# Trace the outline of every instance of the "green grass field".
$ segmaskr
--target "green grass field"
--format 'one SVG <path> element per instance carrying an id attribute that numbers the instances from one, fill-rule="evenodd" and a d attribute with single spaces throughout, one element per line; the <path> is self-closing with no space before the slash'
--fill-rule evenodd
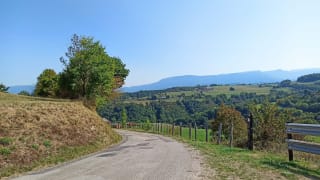
<path id="1" fill-rule="evenodd" d="M 219 95 L 224 94 L 229 97 L 232 95 L 238 95 L 242 93 L 255 93 L 258 95 L 264 95 L 269 94 L 272 87 L 270 86 L 266 86 L 260 87 L 257 85 L 226 85 L 222 86 L 218 86 L 208 87 L 207 89 L 201 90 L 195 88 L 195 89 L 188 91 L 169 92 L 161 93 L 157 93 L 156 96 L 160 97 L 165 96 L 163 95 L 170 97 L 161 99 L 161 101 L 172 102 L 179 100 L 181 96 L 188 97 L 194 96 L 197 99 L 201 101 L 205 99 L 205 96 L 215 96 Z M 124 102 L 129 103 L 133 103 L 144 104 L 148 102 L 153 101 L 148 99 L 148 97 L 143 97 L 145 98 L 135 99 L 130 99 L 124 100 Z M 231 87 L 235 88 L 233 89 L 235 90 L 230 90 Z"/>

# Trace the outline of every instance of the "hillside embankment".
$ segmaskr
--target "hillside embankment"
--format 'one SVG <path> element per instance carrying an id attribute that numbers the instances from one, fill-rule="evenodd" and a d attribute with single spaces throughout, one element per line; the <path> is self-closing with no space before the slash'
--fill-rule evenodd
<path id="1" fill-rule="evenodd" d="M 120 141 L 121 137 L 111 129 L 109 125 L 105 122 L 94 112 L 83 106 L 81 102 L 75 102 L 64 100 L 60 100 L 13 95 L 4 93 L 0 93 L 0 178 L 28 171 L 53 165 L 85 155 L 105 148 Z"/>

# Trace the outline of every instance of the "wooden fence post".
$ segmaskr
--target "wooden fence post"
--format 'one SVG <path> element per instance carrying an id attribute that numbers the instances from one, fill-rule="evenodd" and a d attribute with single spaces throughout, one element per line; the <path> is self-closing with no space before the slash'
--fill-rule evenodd
<path id="1" fill-rule="evenodd" d="M 189 138 L 191 141 L 191 131 L 192 125 L 193 124 L 189 123 Z"/>
<path id="2" fill-rule="evenodd" d="M 166 124 L 166 134 L 169 135 L 170 135 L 170 131 L 169 124 Z"/>
<path id="3" fill-rule="evenodd" d="M 206 134 L 206 142 L 208 142 L 208 125 L 207 123 L 205 128 Z"/>
<path id="4" fill-rule="evenodd" d="M 152 124 L 152 130 L 154 134 L 155 132 L 155 128 L 156 130 L 155 123 Z"/>
<path id="5" fill-rule="evenodd" d="M 222 123 L 219 124 L 218 135 L 217 144 L 220 144 L 221 143 L 221 139 L 222 127 Z"/>
<path id="6" fill-rule="evenodd" d="M 195 121 L 194 125 L 195 137 L 195 141 L 197 141 L 197 126 Z"/>
<path id="7" fill-rule="evenodd" d="M 180 122 L 180 137 L 182 137 L 182 122 Z"/>
<path id="8" fill-rule="evenodd" d="M 162 123 L 160 123 L 160 134 L 162 134 Z"/>
<path id="9" fill-rule="evenodd" d="M 234 127 L 233 123 L 232 121 L 230 129 L 230 132 L 229 139 L 230 137 L 229 142 L 230 147 L 234 146 L 233 145 L 233 129 L 234 129 L 233 125 Z"/>
<path id="10" fill-rule="evenodd" d="M 250 113 L 249 117 L 248 121 L 249 120 L 248 135 L 248 149 L 252 151 L 253 149 L 253 118 L 252 113 Z"/>
<path id="11" fill-rule="evenodd" d="M 174 136 L 174 123 L 172 123 L 172 136 Z"/>

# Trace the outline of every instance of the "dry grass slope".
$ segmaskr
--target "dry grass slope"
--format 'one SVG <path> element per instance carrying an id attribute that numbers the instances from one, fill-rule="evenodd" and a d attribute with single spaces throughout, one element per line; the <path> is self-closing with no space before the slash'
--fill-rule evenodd
<path id="1" fill-rule="evenodd" d="M 0 177 L 10 175 L 19 172 L 32 169 L 38 166 L 45 166 L 51 163 L 40 163 L 43 159 L 57 155 L 58 156 L 63 155 L 63 151 L 71 147 L 88 147 L 94 145 L 94 148 L 90 147 L 86 152 L 87 153 L 104 148 L 119 141 L 120 137 L 113 131 L 107 123 L 103 122 L 97 114 L 83 106 L 81 102 L 75 102 L 42 98 L 36 98 L 0 93 Z M 71 158 L 62 158 L 63 161 Z"/>

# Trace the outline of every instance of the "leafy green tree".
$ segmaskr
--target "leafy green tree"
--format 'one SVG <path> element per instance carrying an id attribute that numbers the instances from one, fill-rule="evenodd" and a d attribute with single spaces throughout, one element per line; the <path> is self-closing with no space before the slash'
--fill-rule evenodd
<path id="1" fill-rule="evenodd" d="M 114 87 L 114 88 L 118 88 L 122 87 L 122 86 L 124 83 L 125 78 L 128 76 L 129 72 L 129 70 L 125 68 L 126 65 L 122 62 L 120 58 L 114 57 L 110 58 L 112 59 L 115 65 L 114 80 L 115 80 Z"/>
<path id="2" fill-rule="evenodd" d="M 260 105 L 250 105 L 250 110 L 253 115 L 254 123 L 255 127 L 254 128 L 254 138 L 255 144 L 258 149 L 271 149 L 275 148 L 275 145 L 278 144 L 283 143 L 285 138 L 285 124 L 286 120 L 289 120 L 290 118 L 288 113 L 284 113 L 279 109 L 277 105 L 269 103 L 270 102 L 266 102 Z"/>
<path id="3" fill-rule="evenodd" d="M 126 128 L 127 120 L 128 119 L 126 110 L 127 109 L 123 108 L 121 114 L 121 123 L 123 128 Z"/>
<path id="4" fill-rule="evenodd" d="M 9 87 L 7 87 L 3 84 L 0 84 L 0 92 L 8 92 Z"/>
<path id="5" fill-rule="evenodd" d="M 244 146 L 247 141 L 247 125 L 244 118 L 239 111 L 231 107 L 225 106 L 223 103 L 218 109 L 216 118 L 213 122 L 212 124 L 213 132 L 217 132 L 220 123 L 224 124 L 223 125 L 222 133 L 224 136 L 229 138 L 231 125 L 232 126 L 233 124 L 233 134 L 235 146 Z"/>
<path id="6" fill-rule="evenodd" d="M 53 69 L 45 69 L 39 76 L 37 79 L 38 80 L 36 86 L 34 93 L 36 96 L 49 97 L 56 97 L 58 89 L 58 81 L 59 77 Z"/>
<path id="7" fill-rule="evenodd" d="M 120 88 L 124 83 L 125 78 L 128 76 L 129 70 L 125 68 L 125 64 L 119 58 L 111 57 L 107 54 L 104 48 L 99 41 L 95 41 L 92 37 L 74 35 L 71 40 L 71 44 L 66 55 L 67 60 L 61 56 L 60 60 L 65 67 L 63 72 L 61 73 L 60 86 L 61 95 L 65 97 L 78 98 L 95 102 L 99 98 L 108 99 L 116 88 Z"/>

